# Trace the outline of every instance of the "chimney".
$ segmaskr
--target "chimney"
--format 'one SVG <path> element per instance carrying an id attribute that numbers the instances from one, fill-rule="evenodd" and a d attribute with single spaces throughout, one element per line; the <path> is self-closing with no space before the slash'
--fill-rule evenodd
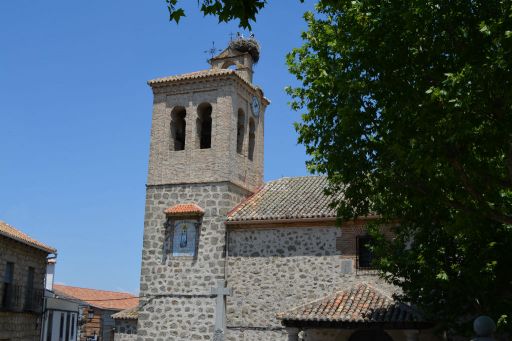
<path id="1" fill-rule="evenodd" d="M 47 261 L 46 275 L 45 284 L 45 288 L 46 290 L 53 291 L 54 278 L 55 270 L 56 258 L 48 258 Z"/>

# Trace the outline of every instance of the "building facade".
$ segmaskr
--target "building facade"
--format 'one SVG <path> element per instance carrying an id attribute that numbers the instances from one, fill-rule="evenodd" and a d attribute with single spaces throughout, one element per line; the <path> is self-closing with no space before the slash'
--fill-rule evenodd
<path id="1" fill-rule="evenodd" d="M 137 339 L 137 331 L 138 309 L 138 305 L 137 307 L 126 309 L 117 313 L 112 315 L 113 320 L 114 318 L 115 324 L 114 341 L 133 341 Z"/>
<path id="2" fill-rule="evenodd" d="M 391 296 L 396 289 L 378 279 L 372 269 L 365 219 L 336 226 L 336 211 L 329 206 L 334 198 L 325 196 L 326 177 L 289 177 L 263 184 L 264 125 L 265 109 L 270 103 L 261 89 L 252 83 L 253 65 L 259 60 L 259 46 L 254 39 L 239 38 L 230 42 L 228 48 L 210 60 L 210 69 L 177 76 L 156 79 L 149 82 L 154 94 L 149 167 L 147 186 L 137 334 L 139 340 L 321 340 L 429 340 L 432 334 L 424 331 L 430 327 L 410 307 L 394 302 Z M 391 239 L 392 226 L 382 229 Z"/>
<path id="3" fill-rule="evenodd" d="M 112 315 L 120 311 L 137 307 L 138 303 L 138 298 L 131 294 L 123 292 L 118 292 L 62 285 L 54 285 L 54 292 L 57 298 L 71 300 L 79 304 L 79 327 L 77 336 L 79 341 L 114 341 L 115 323 Z"/>
<path id="4" fill-rule="evenodd" d="M 48 256 L 56 254 L 56 250 L 32 238 L 6 223 L 0 221 L 0 340 L 39 340 L 40 336 L 43 310 L 44 284 Z"/>

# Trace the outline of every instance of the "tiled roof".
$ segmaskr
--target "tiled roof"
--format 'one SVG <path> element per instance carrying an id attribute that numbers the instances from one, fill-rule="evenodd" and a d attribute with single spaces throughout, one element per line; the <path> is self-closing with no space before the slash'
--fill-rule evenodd
<path id="1" fill-rule="evenodd" d="M 77 287 L 55 284 L 53 287 L 55 294 L 66 298 L 73 299 L 86 303 L 91 306 L 103 309 L 112 310 L 122 310 L 138 306 L 139 300 L 138 298 L 131 294 L 123 292 L 117 292 Z"/>
<path id="2" fill-rule="evenodd" d="M 36 248 L 49 253 L 57 253 L 56 249 L 40 242 L 34 239 L 29 236 L 6 223 L 0 220 L 0 235 L 4 236 L 25 244 Z"/>
<path id="3" fill-rule="evenodd" d="M 267 106 L 270 102 L 264 95 L 262 90 L 257 86 L 247 81 L 240 76 L 235 70 L 229 69 L 222 69 L 212 68 L 210 69 L 202 70 L 183 74 L 170 76 L 150 80 L 146 83 L 152 87 L 157 87 L 164 86 L 171 83 L 190 80 L 194 80 L 212 78 L 219 78 L 233 76 L 239 80 L 247 85 L 254 90 L 260 92 L 263 101 Z"/>
<path id="4" fill-rule="evenodd" d="M 338 292 L 331 296 L 304 305 L 282 313 L 277 314 L 277 318 L 286 321 L 315 322 L 367 323 L 405 323 L 424 322 L 419 314 L 412 308 L 405 304 L 395 302 L 392 298 L 382 293 L 368 284 L 364 283 L 360 283 L 350 289 Z"/>
<path id="5" fill-rule="evenodd" d="M 324 176 L 306 176 L 304 177 L 287 177 L 268 182 L 257 192 L 228 213 L 228 222 L 252 221 L 261 220 L 298 219 L 311 218 L 336 218 L 336 210 L 330 207 L 333 197 L 325 196 L 324 189 L 327 185 L 327 178 Z"/>
<path id="6" fill-rule="evenodd" d="M 167 215 L 177 216 L 196 215 L 203 215 L 204 211 L 201 207 L 194 203 L 187 203 L 185 204 L 177 204 L 166 209 L 164 212 Z"/>
<path id="7" fill-rule="evenodd" d="M 112 318 L 117 319 L 123 319 L 127 320 L 138 319 L 138 306 L 135 307 L 123 310 L 112 315 Z"/>
<path id="8" fill-rule="evenodd" d="M 156 85 L 164 83 L 168 83 L 186 80 L 201 79 L 203 78 L 214 77 L 229 75 L 235 75 L 239 77 L 235 70 L 229 69 L 207 69 L 183 74 L 159 78 L 148 81 L 148 85 Z"/>

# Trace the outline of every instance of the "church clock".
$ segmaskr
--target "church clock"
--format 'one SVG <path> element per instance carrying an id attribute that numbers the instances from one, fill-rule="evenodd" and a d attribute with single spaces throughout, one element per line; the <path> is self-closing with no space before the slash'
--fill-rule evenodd
<path id="1" fill-rule="evenodd" d="M 257 117 L 259 116 L 261 105 L 259 98 L 257 96 L 253 96 L 252 99 L 251 107 L 253 115 Z"/>

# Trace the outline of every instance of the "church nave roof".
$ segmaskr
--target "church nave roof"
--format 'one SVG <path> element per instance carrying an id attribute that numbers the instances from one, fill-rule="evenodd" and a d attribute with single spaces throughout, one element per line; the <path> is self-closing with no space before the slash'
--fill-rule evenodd
<path id="1" fill-rule="evenodd" d="M 228 213 L 228 222 L 254 221 L 263 220 L 303 219 L 320 218 L 333 219 L 337 217 L 336 210 L 329 205 L 333 200 L 333 196 L 327 196 L 324 191 L 327 185 L 327 178 L 324 176 L 304 176 L 302 177 L 287 177 L 268 182 L 258 191 L 253 195 L 244 201 Z"/>

